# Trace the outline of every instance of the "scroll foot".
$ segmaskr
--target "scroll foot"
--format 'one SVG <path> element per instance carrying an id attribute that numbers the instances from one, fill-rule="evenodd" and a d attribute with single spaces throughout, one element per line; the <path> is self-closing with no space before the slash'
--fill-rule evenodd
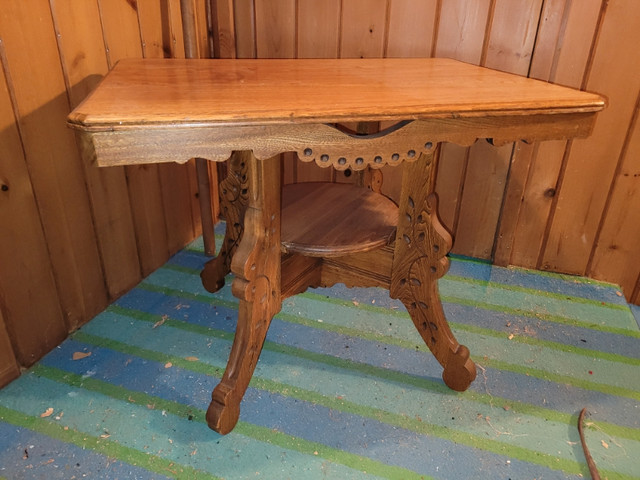
<path id="1" fill-rule="evenodd" d="M 470 352 L 466 346 L 460 345 L 457 351 L 451 353 L 445 365 L 442 377 L 445 384 L 453 390 L 461 392 L 467 390 L 470 385 L 476 377 L 476 367 L 474 363 L 470 358 Z"/>

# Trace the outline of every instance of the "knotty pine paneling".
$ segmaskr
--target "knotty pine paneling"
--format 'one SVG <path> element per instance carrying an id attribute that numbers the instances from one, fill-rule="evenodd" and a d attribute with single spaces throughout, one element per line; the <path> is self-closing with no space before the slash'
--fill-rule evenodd
<path id="1" fill-rule="evenodd" d="M 608 108 L 598 117 L 592 137 L 573 141 L 569 151 L 548 235 L 543 253 L 541 266 L 548 270 L 580 274 L 585 273 L 598 238 L 598 234 L 618 163 L 624 151 L 640 87 L 640 52 L 635 46 L 640 43 L 640 14 L 631 12 L 638 12 L 638 2 L 631 0 L 608 1 L 601 16 L 597 39 L 585 80 L 584 88 L 604 94 L 608 99 Z M 630 264 L 637 264 L 637 260 L 630 258 Z"/>
<path id="2" fill-rule="evenodd" d="M 443 145 L 436 188 L 440 198 L 441 217 L 455 237 L 454 252 L 493 260 L 502 265 L 510 264 L 565 273 L 576 273 L 622 284 L 626 298 L 640 299 L 640 234 L 636 226 L 638 222 L 640 177 L 637 173 L 637 138 L 638 58 L 640 3 L 629 0 L 361 0 L 318 2 L 307 0 L 212 0 L 212 11 L 224 13 L 215 19 L 214 37 L 220 36 L 228 56 L 248 57 L 293 55 L 302 57 L 429 56 L 447 57 L 604 94 L 610 98 L 609 108 L 598 121 L 593 137 L 586 140 L 542 142 L 534 145 L 518 144 L 496 148 L 482 141 L 470 148 Z M 314 170 L 288 159 L 285 172 L 286 181 L 326 180 L 328 174 L 319 169 Z M 394 170 L 384 168 L 383 192 L 395 198 L 399 187 Z M 273 18 L 276 11 L 282 11 L 283 17 Z M 335 175 L 337 181 L 351 181 Z"/>
<path id="3" fill-rule="evenodd" d="M 6 382 L 18 366 L 29 366 L 64 339 L 69 332 L 83 324 L 159 266 L 200 232 L 194 165 L 128 169 L 122 168 L 99 169 L 82 161 L 73 131 L 66 127 L 66 116 L 93 88 L 117 60 L 128 56 L 184 56 L 179 0 L 31 0 L 27 2 L 4 2 L 0 14 L 0 220 L 3 229 L 0 238 L 0 382 Z M 206 0 L 195 0 L 199 29 L 198 41 L 201 51 L 207 47 Z"/>

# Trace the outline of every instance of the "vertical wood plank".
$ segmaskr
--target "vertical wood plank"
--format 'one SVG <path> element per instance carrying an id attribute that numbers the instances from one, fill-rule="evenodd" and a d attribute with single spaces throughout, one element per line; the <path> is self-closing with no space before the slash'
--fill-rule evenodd
<path id="1" fill-rule="evenodd" d="M 387 15 L 387 21 L 388 27 L 384 52 L 384 57 L 428 57 L 432 56 L 440 4 L 439 0 L 390 0 Z M 381 192 L 399 203 L 404 165 L 396 167 L 386 166 L 382 168 L 383 180 Z M 386 128 L 391 125 L 382 124 L 380 128 Z"/>
<path id="2" fill-rule="evenodd" d="M 636 47 L 640 42 L 640 16 L 637 3 L 630 0 L 621 0 L 607 4 L 586 88 L 604 95 L 609 99 L 608 107 L 599 114 L 593 133 L 589 138 L 573 141 L 564 173 L 542 262 L 542 268 L 569 273 L 585 274 L 616 166 L 616 160 L 620 158 L 627 131 L 622 125 L 628 125 L 631 121 L 640 84 L 640 76 L 628 73 L 640 71 L 640 51 Z"/>
<path id="3" fill-rule="evenodd" d="M 519 2 L 515 2 L 508 0 L 496 0 L 492 23 L 490 29 L 484 65 L 491 68 L 525 76 L 528 74 L 541 13 L 542 0 L 526 0 Z"/>
<path id="4" fill-rule="evenodd" d="M 295 58 L 296 54 L 296 5 L 295 0 L 255 0 L 255 26 L 257 46 L 256 53 L 259 58 Z"/>
<path id="5" fill-rule="evenodd" d="M 167 0 L 168 1 L 162 5 L 166 7 L 165 14 L 166 18 L 163 22 L 163 29 L 169 33 L 170 46 L 170 57 L 175 58 L 185 58 L 185 52 L 183 38 L 182 22 L 181 15 L 180 0 Z"/>
<path id="6" fill-rule="evenodd" d="M 297 58 L 337 58 L 339 51 L 339 37 L 341 6 L 341 0 L 327 0 L 320 2 L 313 0 L 298 0 Z"/>
<path id="7" fill-rule="evenodd" d="M 237 58 L 236 43 L 236 36 L 234 18 L 235 14 L 233 0 L 211 0 L 212 19 L 212 23 L 214 38 L 214 50 L 213 54 L 214 58 Z"/>
<path id="8" fill-rule="evenodd" d="M 630 299 L 640 275 L 640 261 L 630 262 L 629 259 L 640 259 L 640 117 L 640 91 L 627 139 L 624 145 L 619 168 L 616 174 L 607 207 L 604 212 L 603 223 L 593 253 L 593 260 L 587 273 L 591 277 L 615 282 L 621 286 L 627 298 Z"/>
<path id="9" fill-rule="evenodd" d="M 3 307 L 1 302 L 3 297 L 2 291 L 0 291 L 0 388 L 6 385 L 14 379 L 18 377 L 20 373 L 5 324 L 3 312 Z"/>
<path id="10" fill-rule="evenodd" d="M 482 57 L 482 49 L 489 12 L 491 0 L 449 0 L 442 3 L 438 21 L 438 34 L 436 38 L 435 51 L 435 57 L 447 57 L 479 65 Z M 448 229 L 455 234 L 458 222 L 460 205 L 464 183 L 464 175 L 468 164 L 469 149 L 451 144 L 444 144 L 441 150 L 436 186 L 436 192 L 440 198 L 439 207 L 441 220 Z"/>
<path id="11" fill-rule="evenodd" d="M 256 35 L 255 31 L 256 27 L 255 17 L 254 0 L 234 0 L 234 25 L 236 36 L 236 52 L 238 58 L 256 58 Z"/>
<path id="12" fill-rule="evenodd" d="M 320 2 L 313 0 L 298 0 L 297 22 L 298 26 L 297 35 L 297 57 L 302 58 L 337 58 L 339 50 L 339 37 L 341 6 L 340 0 L 331 0 Z M 318 168 L 315 164 L 296 161 L 295 176 L 295 182 L 324 181 L 332 181 L 333 168 Z"/>
<path id="13" fill-rule="evenodd" d="M 390 0 L 387 41 L 385 57 L 430 57 L 433 49 L 439 0 Z"/>
<path id="14" fill-rule="evenodd" d="M 515 234 L 522 211 L 522 206 L 528 183 L 528 178 L 540 147 L 539 144 L 527 145 L 519 141 L 516 145 L 509 170 L 502 210 L 500 217 L 493 256 L 494 263 L 505 266 L 510 263 Z M 555 64 L 556 53 L 563 25 L 566 20 L 566 14 L 570 1 L 566 0 L 546 0 L 544 4 L 534 48 L 533 56 L 529 71 L 529 77 L 549 81 Z"/>
<path id="15" fill-rule="evenodd" d="M 69 104 L 58 52 L 49 3 L 45 0 L 29 2 L 8 2 L 0 12 L 0 30 L 6 56 L 6 67 L 10 75 L 24 150 L 49 250 L 62 307 L 68 328 L 72 329 L 94 315 L 106 305 L 107 295 L 83 170 L 73 134 L 66 126 L 65 118 L 69 111 Z"/>
<path id="16" fill-rule="evenodd" d="M 571 0 L 545 0 L 540 20 L 539 28 L 529 73 L 529 77 L 543 80 L 547 80 L 551 79 L 557 66 L 556 59 L 556 54 L 560 49 L 559 43 L 563 38 L 563 30 L 568 20 L 568 14 L 570 10 Z"/>
<path id="17" fill-rule="evenodd" d="M 95 228 L 108 290 L 110 298 L 115 298 L 134 285 L 140 280 L 140 269 L 131 209 L 124 168 L 120 167 L 101 169 L 83 162 L 84 172 L 90 196 Z M 108 71 L 106 55 L 97 3 L 80 0 L 51 0 L 50 4 L 57 36 L 62 66 L 64 71 L 71 108 L 77 106 L 95 87 L 103 75 Z"/>
<path id="18" fill-rule="evenodd" d="M 142 276 L 146 276 L 165 262 L 168 257 L 167 234 L 163 219 L 162 194 L 157 165 L 125 166 L 127 181 L 135 229 Z M 125 0 L 100 0 L 100 7 L 105 43 L 108 49 L 111 67 L 120 59 L 142 57 L 142 44 L 141 29 L 143 25 L 138 16 L 140 6 L 146 13 L 144 2 L 132 2 Z M 148 50 L 152 50 L 153 45 L 151 41 Z M 157 14 L 152 17 L 157 21 Z"/>
<path id="19" fill-rule="evenodd" d="M 382 57 L 384 53 L 384 46 L 387 14 L 387 0 L 350 0 L 343 3 L 342 16 L 342 25 L 340 51 L 340 58 L 365 58 Z"/>
<path id="20" fill-rule="evenodd" d="M 196 29 L 198 40 L 198 58 L 213 58 L 213 53 L 209 47 L 209 39 L 210 22 L 208 17 L 209 13 L 209 8 L 207 4 L 210 0 L 195 0 L 196 22 Z"/>
<path id="21" fill-rule="evenodd" d="M 447 0 L 442 3 L 439 19 L 438 35 L 436 41 L 435 56 L 451 58 L 474 64 L 479 64 L 481 60 L 483 43 L 491 0 Z"/>
<path id="22" fill-rule="evenodd" d="M 258 58 L 296 58 L 296 38 L 296 0 L 254 0 L 255 10 L 255 34 L 256 44 L 255 53 Z M 295 153 L 286 151 L 282 156 L 285 183 L 292 183 L 297 181 L 297 169 L 299 162 Z"/>
<path id="23" fill-rule="evenodd" d="M 155 254 L 145 267 L 145 271 L 150 271 L 164 263 L 170 254 L 174 253 L 195 237 L 193 206 L 192 201 L 195 197 L 192 188 L 195 166 L 191 164 L 180 165 L 171 163 L 157 165 L 157 176 L 160 187 L 156 200 L 162 207 L 160 214 L 150 219 L 156 223 L 146 231 L 155 231 L 158 236 Z M 166 3 L 159 3 L 154 0 L 138 0 L 138 15 L 140 26 L 140 34 L 145 46 L 145 58 L 184 57 L 184 45 L 182 41 L 182 30 L 179 0 Z M 144 189 L 133 194 L 137 200 L 137 195 L 145 195 Z M 147 241 L 154 241 L 152 237 Z"/>
<path id="24" fill-rule="evenodd" d="M 502 232 L 502 239 L 510 243 L 511 251 L 499 244 L 504 252 L 496 253 L 496 261 L 504 265 L 508 263 L 536 269 L 547 232 L 546 229 L 556 197 L 559 177 L 561 173 L 567 142 L 563 141 L 540 142 L 536 154 L 532 159 L 519 209 L 517 224 L 513 233 Z M 543 75 L 549 74 L 548 80 L 555 83 L 579 89 L 582 83 L 597 25 L 601 4 L 600 0 L 591 0 L 587 2 L 567 2 L 563 14 L 553 59 L 549 62 L 548 53 L 544 54 L 541 62 L 539 52 L 534 52 L 531 74 L 544 79 Z M 553 39 L 547 35 L 555 36 L 553 29 L 541 30 L 536 48 L 546 42 L 551 44 Z M 544 7 L 551 6 L 549 1 Z"/>
<path id="25" fill-rule="evenodd" d="M 387 27 L 387 14 L 388 0 L 354 0 L 346 2 L 342 1 L 340 43 L 339 56 L 343 58 L 379 58 L 384 56 L 384 49 Z M 364 181 L 364 172 L 354 173 L 348 169 L 344 171 L 332 171 L 334 181 L 362 185 Z M 345 127 L 355 132 L 367 134 L 375 132 L 378 128 L 370 124 L 344 123 Z"/>
<path id="26" fill-rule="evenodd" d="M 4 227 L 0 239 L 0 301 L 4 312 L 5 326 L 13 341 L 13 349 L 8 348 L 23 367 L 30 365 L 66 337 L 67 326 L 61 309 L 47 243 L 31 182 L 29 169 L 25 159 L 23 147 L 15 119 L 2 61 L 0 67 L 0 186 L 0 224 Z M 4 57 L 4 37 L 0 37 L 0 58 Z M 7 337 L 0 328 L 0 337 Z"/>
<path id="27" fill-rule="evenodd" d="M 482 258 L 491 258 L 511 159 L 515 145 L 507 145 L 500 147 L 492 147 L 483 142 L 478 142 L 470 148 L 456 236 L 455 252 Z M 513 2 L 506 0 L 496 0 L 484 56 L 484 63 L 488 67 L 523 75 L 528 73 L 541 10 L 542 0 L 528 0 L 524 2 Z"/>

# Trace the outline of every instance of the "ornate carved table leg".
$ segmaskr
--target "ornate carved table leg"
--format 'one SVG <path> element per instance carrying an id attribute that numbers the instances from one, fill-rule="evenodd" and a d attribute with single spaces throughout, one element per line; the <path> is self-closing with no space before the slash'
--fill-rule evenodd
<path id="1" fill-rule="evenodd" d="M 219 185 L 220 206 L 226 221 L 225 237 L 218 255 L 206 263 L 200 275 L 204 288 L 211 292 L 215 292 L 224 286 L 226 275 L 230 272 L 231 260 L 242 237 L 244 226 L 244 217 L 248 202 L 248 186 L 247 167 L 251 152 L 234 152 L 229 160 L 227 177 Z"/>
<path id="2" fill-rule="evenodd" d="M 238 421 L 240 402 L 248 386 L 258 360 L 271 319 L 281 309 L 280 236 L 280 158 L 276 157 L 261 161 L 252 156 L 247 161 L 249 185 L 249 204 L 245 214 L 244 234 L 232 261 L 231 268 L 235 276 L 232 286 L 232 293 L 240 299 L 237 328 L 226 370 L 220 383 L 212 393 L 212 400 L 206 415 L 208 426 L 222 434 L 230 432 Z"/>
<path id="3" fill-rule="evenodd" d="M 439 220 L 437 214 L 437 198 L 434 192 L 437 157 L 437 152 L 424 154 L 414 163 L 405 164 L 402 183 L 402 191 L 399 209 L 399 216 L 391 278 L 390 295 L 401 300 L 406 307 L 415 325 L 425 342 L 444 369 L 443 378 L 446 385 L 457 391 L 465 391 L 476 376 L 475 365 L 469 357 L 469 349 L 458 343 L 450 329 L 444 315 L 438 292 L 437 280 L 445 274 L 450 264 L 446 256 L 452 245 L 452 238 Z"/>

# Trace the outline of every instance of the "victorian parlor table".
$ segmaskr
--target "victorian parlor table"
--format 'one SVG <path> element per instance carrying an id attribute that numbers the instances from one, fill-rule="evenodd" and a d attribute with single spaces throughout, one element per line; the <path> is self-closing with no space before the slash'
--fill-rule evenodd
<path id="1" fill-rule="evenodd" d="M 438 220 L 434 188 L 439 144 L 444 141 L 469 146 L 478 139 L 488 138 L 495 144 L 588 136 L 605 101 L 600 96 L 447 59 L 183 60 L 121 60 L 96 89 L 68 118 L 69 125 L 78 131 L 85 158 L 104 166 L 186 161 L 195 158 L 229 162 L 228 175 L 218 187 L 226 223 L 226 236 L 219 255 L 206 265 L 201 275 L 205 287 L 212 292 L 220 288 L 229 269 L 235 274 L 231 290 L 239 300 L 237 330 L 224 376 L 213 392 L 207 415 L 208 426 L 224 435 L 233 429 L 239 417 L 239 406 L 255 368 L 272 317 L 280 310 L 283 299 L 311 287 L 344 283 L 350 286 L 380 286 L 403 302 L 421 336 L 443 368 L 443 381 L 453 390 L 464 391 L 477 375 L 467 348 L 457 342 L 446 321 L 438 295 L 437 280 L 447 271 L 452 238 Z M 357 170 L 405 163 L 399 206 L 375 191 L 341 184 L 313 183 L 282 187 L 280 153 L 295 151 L 301 160 L 323 167 Z M 341 122 L 383 121 L 395 125 L 374 135 L 352 135 L 335 126 Z"/>

